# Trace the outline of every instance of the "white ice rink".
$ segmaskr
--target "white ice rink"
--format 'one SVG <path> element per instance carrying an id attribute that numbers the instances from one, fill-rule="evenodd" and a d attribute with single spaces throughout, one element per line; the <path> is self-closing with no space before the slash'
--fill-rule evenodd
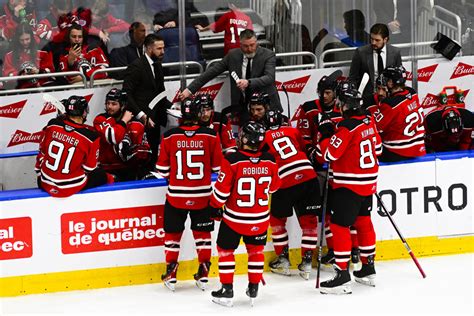
<path id="1" fill-rule="evenodd" d="M 230 308 L 220 306 L 211 302 L 210 290 L 218 287 L 219 283 L 217 278 L 211 278 L 209 289 L 204 292 L 200 291 L 191 281 L 178 282 L 176 292 L 172 293 L 160 284 L 37 295 L 0 299 L 0 315 L 24 313 L 28 314 L 43 313 L 49 314 L 58 313 L 82 315 L 97 314 L 126 314 L 131 315 L 152 314 L 156 315 L 233 314 L 239 314 L 295 316 L 366 315 L 474 315 L 473 299 L 474 269 L 474 254 L 421 258 L 420 262 L 428 277 L 423 280 L 412 260 L 386 261 L 378 262 L 376 266 L 377 274 L 377 286 L 373 288 L 354 283 L 352 286 L 353 294 L 340 296 L 322 295 L 315 288 L 315 269 L 310 280 L 305 281 L 296 275 L 289 277 L 280 276 L 269 273 L 263 274 L 268 285 L 260 287 L 259 296 L 254 307 L 250 307 L 248 299 L 244 293 L 247 285 L 247 278 L 243 275 L 236 276 L 234 286 L 234 307 Z M 330 271 L 322 271 L 322 281 L 332 276 Z"/>

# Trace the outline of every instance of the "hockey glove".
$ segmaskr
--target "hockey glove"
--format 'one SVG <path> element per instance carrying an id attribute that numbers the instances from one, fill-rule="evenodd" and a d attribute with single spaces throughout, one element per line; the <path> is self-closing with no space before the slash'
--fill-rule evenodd
<path id="1" fill-rule="evenodd" d="M 328 115 L 323 114 L 318 124 L 318 131 L 322 137 L 318 140 L 320 141 L 324 139 L 329 138 L 334 134 L 335 130 L 334 122 L 331 119 Z"/>
<path id="2" fill-rule="evenodd" d="M 212 220 L 219 221 L 221 220 L 223 216 L 223 212 L 222 208 L 215 208 L 210 205 L 208 206 L 210 213 L 210 217 Z"/>

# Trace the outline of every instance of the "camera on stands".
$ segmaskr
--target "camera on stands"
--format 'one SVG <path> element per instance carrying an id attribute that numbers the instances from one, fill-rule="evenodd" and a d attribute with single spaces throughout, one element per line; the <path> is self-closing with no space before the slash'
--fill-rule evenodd
<path id="1" fill-rule="evenodd" d="M 90 63 L 87 59 L 81 58 L 77 63 L 77 70 L 81 72 L 83 74 L 88 78 L 88 73 L 92 68 Z"/>

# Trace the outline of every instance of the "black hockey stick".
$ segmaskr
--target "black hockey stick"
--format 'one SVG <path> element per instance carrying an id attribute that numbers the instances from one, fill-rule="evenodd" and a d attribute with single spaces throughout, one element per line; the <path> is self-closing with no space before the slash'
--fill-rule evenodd
<path id="1" fill-rule="evenodd" d="M 321 224 L 320 233 L 318 237 L 318 241 L 317 250 L 318 248 L 317 262 L 318 266 L 317 267 L 316 284 L 316 288 L 320 288 L 320 271 L 321 267 L 322 249 L 322 243 L 324 238 L 325 228 L 325 220 L 327 208 L 328 191 L 328 187 L 330 167 L 330 163 L 328 163 L 327 173 L 325 179 L 324 185 L 322 209 Z"/>
<path id="2" fill-rule="evenodd" d="M 286 96 L 287 100 L 287 104 L 288 116 L 288 120 L 292 119 L 291 118 L 290 109 L 290 102 L 288 93 L 284 84 L 283 82 L 282 84 L 282 88 Z"/>
<path id="3" fill-rule="evenodd" d="M 378 201 L 384 212 L 389 219 L 394 228 L 409 254 L 413 260 L 421 274 L 423 278 L 426 278 L 426 275 L 423 270 L 417 259 L 413 253 L 410 247 L 398 228 L 389 212 L 387 210 L 383 202 L 378 193 L 375 193 L 376 196 Z"/>

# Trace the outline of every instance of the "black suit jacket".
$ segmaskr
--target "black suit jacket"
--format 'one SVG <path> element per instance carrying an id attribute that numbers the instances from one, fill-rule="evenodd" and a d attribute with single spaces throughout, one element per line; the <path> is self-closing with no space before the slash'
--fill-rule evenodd
<path id="1" fill-rule="evenodd" d="M 368 95 L 374 93 L 375 81 L 374 71 L 373 52 L 371 44 L 357 48 L 355 52 L 352 59 L 349 75 L 349 79 L 359 85 L 364 73 L 368 73 L 370 78 L 370 79 L 365 89 L 363 95 Z M 393 66 L 397 67 L 402 65 L 401 58 L 401 54 L 399 49 L 387 43 L 387 53 L 385 67 Z"/>
<path id="2" fill-rule="evenodd" d="M 165 91 L 164 78 L 162 67 L 158 74 L 160 83 L 156 83 L 151 67 L 145 55 L 131 63 L 127 68 L 123 84 L 123 88 L 127 93 L 128 100 L 127 107 L 135 115 L 142 111 L 156 123 L 166 127 L 167 119 L 166 109 L 171 107 L 171 102 L 166 99 L 162 99 L 155 107 L 153 111 L 149 109 L 148 105 L 154 97 L 163 91 Z"/>

